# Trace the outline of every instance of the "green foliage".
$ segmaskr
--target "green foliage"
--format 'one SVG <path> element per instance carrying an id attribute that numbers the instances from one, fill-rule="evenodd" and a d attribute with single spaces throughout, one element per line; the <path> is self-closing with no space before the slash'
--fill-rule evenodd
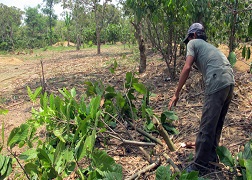
<path id="1" fill-rule="evenodd" d="M 169 180 L 171 179 L 171 175 L 170 166 L 164 167 L 166 166 L 159 166 L 156 171 L 156 180 Z"/>
<path id="2" fill-rule="evenodd" d="M 9 175 L 12 171 L 12 158 L 8 157 L 9 156 L 4 156 L 0 154 L 0 180 L 4 180 L 5 178 L 9 176 Z"/>
<path id="3" fill-rule="evenodd" d="M 156 171 L 156 180 L 172 180 L 176 179 L 183 180 L 203 180 L 205 179 L 201 177 L 197 177 L 199 176 L 199 172 L 195 171 L 189 172 L 191 173 L 187 173 L 184 171 L 182 171 L 180 175 L 179 174 L 177 173 L 172 174 L 170 168 L 170 166 L 159 166 Z M 179 175 L 179 177 L 177 177 L 178 175 Z"/>
<path id="4" fill-rule="evenodd" d="M 31 91 L 30 87 L 27 86 L 27 89 L 28 95 L 30 99 L 33 103 L 35 102 L 38 96 L 41 92 L 42 91 L 42 87 L 37 88 L 34 93 Z"/>
<path id="5" fill-rule="evenodd" d="M 110 69 L 110 71 L 113 75 L 114 74 L 116 69 L 118 65 L 117 61 L 115 59 L 113 65 Z"/>
<path id="6" fill-rule="evenodd" d="M 221 162 L 225 165 L 229 167 L 231 172 L 235 174 L 237 177 L 238 178 L 242 178 L 240 177 L 241 175 L 243 179 L 252 179 L 251 166 L 252 168 L 252 140 L 251 140 L 244 145 L 244 150 L 233 156 L 227 148 L 223 146 L 218 147 L 217 149 L 217 153 Z"/>
<path id="7" fill-rule="evenodd" d="M 0 107 L 0 115 L 3 114 L 4 115 L 8 113 L 8 110 L 2 109 Z"/>
<path id="8" fill-rule="evenodd" d="M 231 52 L 228 57 L 228 59 L 231 65 L 234 66 L 237 60 L 236 58 L 236 54 L 233 52 Z"/>
<path id="9" fill-rule="evenodd" d="M 242 49 L 242 57 L 246 59 L 246 60 L 250 59 L 251 53 L 250 47 L 248 47 L 244 46 Z"/>
<path id="10" fill-rule="evenodd" d="M 248 36 L 251 37 L 252 37 L 252 19 L 250 19 L 248 29 Z"/>
<path id="11" fill-rule="evenodd" d="M 159 118 L 162 125 L 165 129 L 168 132 L 172 134 L 177 134 L 179 133 L 177 129 L 175 127 L 172 122 L 176 120 L 178 120 L 178 116 L 176 115 L 174 111 L 165 111 L 161 113 L 161 117 Z M 148 131 L 156 131 L 156 129 L 152 121 L 151 120 L 147 120 L 145 123 L 145 127 L 144 128 Z M 146 111 L 150 118 L 151 117 L 155 115 L 151 109 L 146 109 Z"/>

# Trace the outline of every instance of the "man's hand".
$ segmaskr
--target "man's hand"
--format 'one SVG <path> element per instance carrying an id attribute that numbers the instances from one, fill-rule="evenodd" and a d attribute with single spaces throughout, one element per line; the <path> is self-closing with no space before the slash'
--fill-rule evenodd
<path id="1" fill-rule="evenodd" d="M 171 110 L 172 106 L 176 106 L 177 101 L 179 100 L 179 96 L 175 94 L 170 101 L 168 106 L 168 110 Z"/>

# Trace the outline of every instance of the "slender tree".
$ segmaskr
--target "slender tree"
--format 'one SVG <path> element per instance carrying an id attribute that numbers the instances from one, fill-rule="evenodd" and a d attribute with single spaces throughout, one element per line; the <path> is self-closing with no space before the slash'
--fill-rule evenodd
<path id="1" fill-rule="evenodd" d="M 146 54 L 146 50 L 145 39 L 143 35 L 142 22 L 144 17 L 147 15 L 148 11 L 148 2 L 147 2 L 143 0 L 133 1 L 135 0 L 126 0 L 124 4 L 125 11 L 128 15 L 132 17 L 132 18 L 131 22 L 135 29 L 135 38 L 137 39 L 139 51 L 140 51 L 139 72 L 140 73 L 142 73 L 146 71 L 147 61 Z"/>
<path id="2" fill-rule="evenodd" d="M 54 8 L 53 10 L 55 4 L 56 4 L 60 1 L 58 0 L 44 0 L 42 1 L 46 3 L 44 8 L 41 10 L 45 13 L 43 14 L 46 14 L 48 18 L 49 32 L 50 45 L 54 44 L 53 43 L 53 39 L 52 41 L 53 35 L 52 27 L 55 25 L 55 19 L 56 21 L 57 17 L 54 12 Z"/>
<path id="3" fill-rule="evenodd" d="M 25 16 L 24 20 L 26 29 L 26 34 L 27 40 L 26 40 L 28 48 L 41 47 L 42 47 L 45 45 L 45 41 L 46 37 L 45 38 L 46 30 L 46 18 L 40 13 L 39 12 L 39 7 L 36 7 L 34 8 L 29 7 L 25 9 Z"/>
<path id="4" fill-rule="evenodd" d="M 23 13 L 21 10 L 14 7 L 9 7 L 3 4 L 0 4 L 0 12 L 1 16 L 0 21 L 1 27 L 0 31 L 0 35 L 1 39 L 0 40 L 0 49 L 4 50 L 8 50 L 11 51 L 15 49 L 15 41 L 14 43 L 15 34 L 21 24 L 22 15 Z"/>

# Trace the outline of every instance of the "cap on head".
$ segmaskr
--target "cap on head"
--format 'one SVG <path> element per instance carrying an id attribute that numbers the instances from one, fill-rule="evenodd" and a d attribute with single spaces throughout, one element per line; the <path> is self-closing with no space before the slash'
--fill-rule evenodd
<path id="1" fill-rule="evenodd" d="M 204 28 L 202 24 L 198 23 L 194 23 L 189 27 L 186 38 L 182 41 L 187 44 L 189 42 L 188 38 L 190 35 L 191 34 L 196 33 L 198 31 L 204 31 Z"/>

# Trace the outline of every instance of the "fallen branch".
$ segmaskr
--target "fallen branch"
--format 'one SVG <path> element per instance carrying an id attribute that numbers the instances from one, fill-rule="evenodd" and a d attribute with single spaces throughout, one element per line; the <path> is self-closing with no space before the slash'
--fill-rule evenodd
<path id="1" fill-rule="evenodd" d="M 135 141 L 123 139 L 121 139 L 118 137 L 111 134 L 109 135 L 114 138 L 122 141 L 122 143 L 118 145 L 124 145 L 125 144 L 129 145 L 144 146 L 154 146 L 157 144 L 153 143 L 145 142 Z"/>
<path id="2" fill-rule="evenodd" d="M 140 150 L 144 155 L 148 162 L 152 162 L 151 161 L 150 155 L 147 153 L 148 152 L 141 147 L 138 147 Z M 110 131 L 117 135 L 120 140 L 123 141 L 124 139 L 118 134 L 106 124 L 106 122 L 101 119 L 103 122 L 107 127 Z M 132 140 L 134 139 L 131 135 L 130 133 L 127 133 Z M 129 132 L 127 130 L 126 128 L 126 132 Z"/>
<path id="3" fill-rule="evenodd" d="M 162 146 L 163 146 L 163 145 L 160 139 L 156 138 L 148 133 L 138 128 L 134 129 L 141 134 L 145 136 L 155 142 Z M 127 121 L 130 126 L 134 128 L 134 126 L 131 122 Z"/>
<path id="4" fill-rule="evenodd" d="M 179 169 L 172 160 L 165 152 L 163 155 L 167 160 L 167 164 L 168 162 L 174 169 L 174 171 L 180 173 L 180 170 Z"/>
<path id="5" fill-rule="evenodd" d="M 135 141 L 127 140 L 123 139 L 123 143 L 122 141 L 121 146 L 123 144 L 127 144 L 139 146 L 155 146 L 156 144 L 155 143 L 143 142 Z"/>
<path id="6" fill-rule="evenodd" d="M 161 164 L 160 159 L 158 160 L 157 161 L 153 163 L 141 170 L 134 174 L 130 177 L 127 179 L 125 180 L 131 180 L 135 179 L 141 175 L 142 174 L 147 172 L 148 171 L 157 167 Z"/>
<path id="7" fill-rule="evenodd" d="M 175 151 L 176 149 L 173 143 L 170 139 L 167 132 L 163 127 L 161 123 L 159 121 L 156 116 L 155 117 L 154 115 L 152 120 L 154 124 L 157 128 L 157 129 L 162 137 L 163 137 L 167 145 L 171 151 Z"/>

